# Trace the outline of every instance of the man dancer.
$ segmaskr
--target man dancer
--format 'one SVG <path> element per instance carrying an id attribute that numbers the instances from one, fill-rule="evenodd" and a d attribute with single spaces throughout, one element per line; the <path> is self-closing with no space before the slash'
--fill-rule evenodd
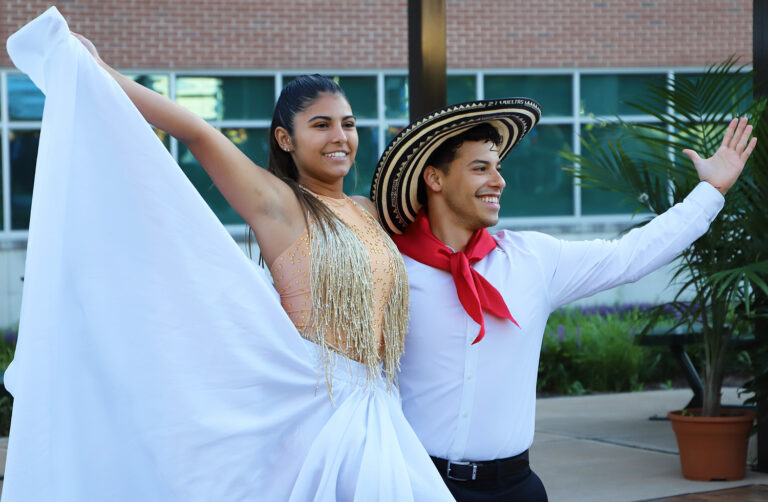
<path id="1" fill-rule="evenodd" d="M 547 501 L 542 481 L 528 467 L 528 449 L 533 442 L 536 384 L 539 354 L 548 315 L 562 305 L 624 283 L 631 282 L 667 263 L 707 230 L 723 203 L 723 196 L 736 180 L 756 142 L 745 119 L 731 121 L 717 155 L 701 160 L 695 152 L 683 150 L 692 160 L 702 182 L 680 203 L 648 224 L 614 241 L 562 241 L 541 233 L 501 231 L 491 236 L 485 228 L 498 223 L 499 199 L 505 183 L 499 171 L 501 159 L 539 120 L 540 110 L 535 102 L 524 99 L 481 101 L 442 109 L 405 128 L 386 149 L 376 170 L 371 194 L 382 222 L 389 228 L 405 259 L 411 288 L 410 325 L 399 380 L 404 412 L 457 501 Z"/>

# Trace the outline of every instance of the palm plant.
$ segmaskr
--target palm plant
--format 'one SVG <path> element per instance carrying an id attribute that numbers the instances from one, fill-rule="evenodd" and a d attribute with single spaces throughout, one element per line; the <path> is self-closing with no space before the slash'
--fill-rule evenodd
<path id="1" fill-rule="evenodd" d="M 677 263 L 672 282 L 677 291 L 674 300 L 656 310 L 674 308 L 680 315 L 680 324 L 702 333 L 704 342 L 703 393 L 703 416 L 719 416 L 725 354 L 734 333 L 749 330 L 765 307 L 768 293 L 768 147 L 768 123 L 765 112 L 765 101 L 752 99 L 752 74 L 730 60 L 709 68 L 704 75 L 693 77 L 677 76 L 662 84 L 649 83 L 645 94 L 627 105 L 654 119 L 651 123 L 639 124 L 619 123 L 619 135 L 609 142 L 600 142 L 592 134 L 582 138 L 583 154 L 563 153 L 575 166 L 572 171 L 582 186 L 618 192 L 634 203 L 637 210 L 660 214 L 685 197 L 700 180 L 689 159 L 680 150 L 688 147 L 706 158 L 716 153 L 730 117 L 749 116 L 758 138 L 758 146 L 738 182 L 727 194 L 724 208 L 707 233 L 685 251 Z M 767 392 L 764 375 L 762 382 L 755 380 L 758 392 Z M 754 333 L 760 342 L 768 333 Z"/>

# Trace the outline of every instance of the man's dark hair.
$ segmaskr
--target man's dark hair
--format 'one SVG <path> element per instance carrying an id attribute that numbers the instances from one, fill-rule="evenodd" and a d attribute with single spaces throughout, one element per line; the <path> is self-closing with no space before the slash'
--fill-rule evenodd
<path id="1" fill-rule="evenodd" d="M 483 123 L 472 128 L 449 139 L 444 142 L 432 153 L 427 161 L 426 166 L 434 166 L 447 174 L 450 165 L 456 157 L 457 152 L 465 142 L 472 142 L 477 141 L 490 142 L 499 147 L 502 142 L 502 137 L 496 128 L 488 123 Z M 419 201 L 422 205 L 426 205 L 426 186 L 424 180 L 420 178 L 419 183 L 417 196 Z"/>

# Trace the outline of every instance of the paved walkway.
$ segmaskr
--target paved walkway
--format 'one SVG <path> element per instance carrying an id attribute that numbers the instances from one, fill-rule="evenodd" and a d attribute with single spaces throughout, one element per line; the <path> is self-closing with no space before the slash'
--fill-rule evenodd
<path id="1" fill-rule="evenodd" d="M 667 411 L 680 408 L 686 404 L 693 394 L 688 390 L 657 391 L 538 399 L 537 405 L 536 435 L 531 452 L 531 465 L 544 482 L 552 502 L 604 502 L 640 501 L 693 493 L 728 489 L 748 485 L 768 485 L 768 474 L 748 471 L 745 479 L 738 482 L 702 482 L 685 480 L 681 474 L 676 440 L 669 422 L 647 420 L 652 415 L 666 415 Z M 725 389 L 723 403 L 735 404 L 740 402 L 735 389 Z M 725 493 L 721 500 L 748 502 L 754 499 Z M 755 457 L 753 436 L 749 456 Z M 700 500 L 688 498 L 680 500 Z"/>
<path id="2" fill-rule="evenodd" d="M 633 393 L 539 399 L 537 403 L 536 437 L 531 452 L 531 463 L 547 488 L 551 502 L 630 502 L 658 499 L 669 502 L 706 502 L 715 501 L 748 502 L 768 500 L 768 474 L 749 472 L 744 480 L 737 482 L 704 482 L 688 481 L 682 477 L 674 434 L 668 421 L 649 421 L 648 417 L 655 414 L 665 415 L 667 411 L 684 406 L 692 395 L 687 389 Z M 731 405 L 739 402 L 735 389 L 726 389 L 724 402 Z M 6 439 L 0 439 L 0 472 L 4 471 Z M 753 436 L 750 455 L 755 458 Z M 711 491 L 705 495 L 685 495 Z"/>

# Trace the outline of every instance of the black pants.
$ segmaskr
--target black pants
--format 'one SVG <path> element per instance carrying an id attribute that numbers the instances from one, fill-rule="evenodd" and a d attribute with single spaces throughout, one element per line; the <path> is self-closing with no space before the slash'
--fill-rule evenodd
<path id="1" fill-rule="evenodd" d="M 471 481 L 457 481 L 445 478 L 445 473 L 440 474 L 457 502 L 547 502 L 548 498 L 543 484 L 537 475 L 528 467 L 522 471 L 490 483 L 485 481 L 481 484 Z"/>

